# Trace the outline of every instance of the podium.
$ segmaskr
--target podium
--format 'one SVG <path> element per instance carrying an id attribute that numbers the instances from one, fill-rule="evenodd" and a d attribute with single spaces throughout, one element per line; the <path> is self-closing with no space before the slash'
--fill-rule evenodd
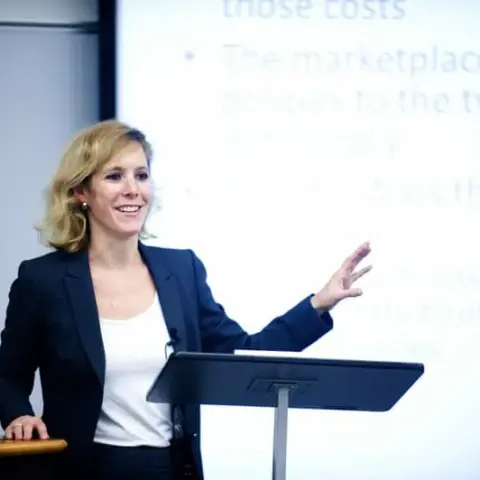
<path id="1" fill-rule="evenodd" d="M 155 403 L 188 404 L 228 406 L 270 407 L 275 409 L 272 480 L 286 480 L 288 409 L 292 408 L 376 412 L 385 412 L 392 408 L 424 373 L 424 364 L 414 363 L 322 359 L 296 357 L 264 356 L 241 354 L 216 354 L 192 352 L 175 352 L 170 357 L 147 395 L 147 401 Z"/>

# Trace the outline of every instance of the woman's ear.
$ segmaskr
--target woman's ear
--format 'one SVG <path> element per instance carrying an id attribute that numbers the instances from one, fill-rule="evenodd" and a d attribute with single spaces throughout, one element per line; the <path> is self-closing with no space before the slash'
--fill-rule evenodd
<path id="1" fill-rule="evenodd" d="M 80 187 L 76 187 L 73 191 L 74 196 L 78 201 L 80 204 L 84 203 L 88 203 L 87 198 L 87 197 L 84 186 L 78 186 Z"/>
<path id="2" fill-rule="evenodd" d="M 79 204 L 87 203 L 86 202 L 86 198 L 84 194 L 79 193 L 75 192 L 74 195 L 74 196 Z"/>

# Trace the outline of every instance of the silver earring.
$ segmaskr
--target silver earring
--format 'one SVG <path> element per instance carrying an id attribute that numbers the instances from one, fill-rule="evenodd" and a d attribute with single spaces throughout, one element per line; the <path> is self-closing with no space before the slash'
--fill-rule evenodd
<path id="1" fill-rule="evenodd" d="M 86 202 L 82 202 L 81 207 L 83 211 L 86 211 L 88 206 Z"/>

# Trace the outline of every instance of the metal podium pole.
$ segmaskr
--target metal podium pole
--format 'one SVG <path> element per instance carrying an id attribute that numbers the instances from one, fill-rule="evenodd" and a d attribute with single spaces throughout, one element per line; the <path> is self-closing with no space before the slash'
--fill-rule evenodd
<path id="1" fill-rule="evenodd" d="M 287 444 L 288 409 L 289 407 L 289 396 L 295 385 L 288 385 L 282 384 L 277 386 L 277 406 L 275 410 L 274 429 L 273 465 L 272 470 L 272 480 L 286 480 L 286 466 Z"/>

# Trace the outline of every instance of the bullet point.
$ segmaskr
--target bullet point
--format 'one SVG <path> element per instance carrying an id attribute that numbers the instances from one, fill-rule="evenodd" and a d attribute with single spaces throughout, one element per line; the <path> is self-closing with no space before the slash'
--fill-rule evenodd
<path id="1" fill-rule="evenodd" d="M 185 52 L 184 56 L 187 61 L 193 61 L 195 58 L 195 54 L 193 52 L 189 51 L 188 51 L 186 52 Z"/>

